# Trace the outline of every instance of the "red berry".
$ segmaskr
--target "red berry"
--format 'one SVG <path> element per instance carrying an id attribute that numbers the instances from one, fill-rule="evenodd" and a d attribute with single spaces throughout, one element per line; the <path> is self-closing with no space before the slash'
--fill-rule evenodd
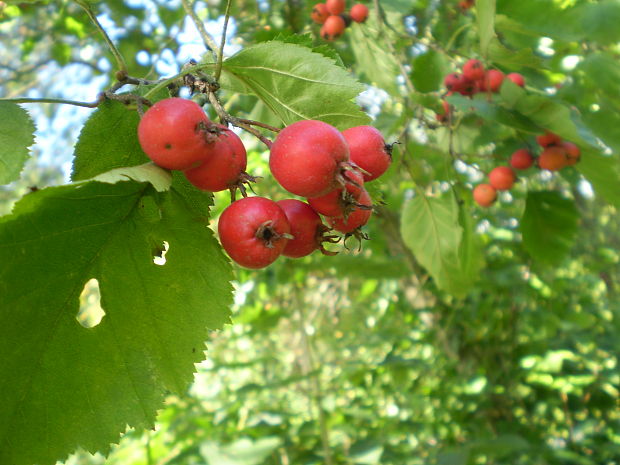
<path id="1" fill-rule="evenodd" d="M 516 179 L 514 171 L 510 168 L 506 166 L 500 166 L 493 169 L 489 174 L 489 183 L 494 189 L 499 190 L 509 190 L 513 185 Z"/>
<path id="2" fill-rule="evenodd" d="M 342 177 L 345 178 L 345 185 L 319 197 L 309 198 L 308 202 L 315 211 L 326 216 L 335 217 L 346 216 L 354 209 L 364 189 L 363 187 L 364 181 L 362 173 L 356 170 L 347 170 Z"/>
<path id="3" fill-rule="evenodd" d="M 538 143 L 542 147 L 546 147 L 560 144 L 562 141 L 561 137 L 553 133 L 547 131 L 545 134 L 537 136 L 536 139 Z"/>
<path id="4" fill-rule="evenodd" d="M 355 4 L 350 11 L 350 15 L 353 21 L 358 22 L 356 23 L 361 23 L 365 22 L 368 16 L 369 12 L 368 7 L 363 4 Z"/>
<path id="5" fill-rule="evenodd" d="M 287 199 L 276 202 L 285 213 L 290 225 L 290 233 L 294 238 L 288 241 L 281 255 L 293 258 L 298 258 L 306 256 L 321 247 L 322 235 L 327 229 L 323 224 L 319 215 L 315 212 L 311 206 L 306 203 L 296 199 Z"/>
<path id="6" fill-rule="evenodd" d="M 342 233 L 350 233 L 367 223 L 372 213 L 372 201 L 367 191 L 365 189 L 361 194 L 358 202 L 360 206 L 358 206 L 350 213 L 346 219 L 343 217 L 328 217 L 327 220 L 332 228 Z"/>
<path id="7" fill-rule="evenodd" d="M 566 153 L 567 161 L 567 166 L 573 166 L 579 161 L 580 157 L 580 151 L 579 147 L 575 144 L 571 142 L 564 141 L 559 145 L 564 149 Z"/>
<path id="8" fill-rule="evenodd" d="M 567 159 L 565 150 L 563 148 L 556 146 L 549 146 L 542 152 L 539 158 L 538 162 L 540 169 L 545 169 L 551 171 L 557 171 L 561 169 L 567 165 Z"/>
<path id="9" fill-rule="evenodd" d="M 506 76 L 506 78 L 510 80 L 520 87 L 524 87 L 525 85 L 525 80 L 523 76 L 521 74 L 517 73 L 511 73 Z"/>
<path id="10" fill-rule="evenodd" d="M 342 134 L 334 127 L 326 123 L 315 120 L 302 120 L 294 123 L 283 129 L 276 138 L 271 149 L 269 164 L 273 175 L 283 188 L 292 193 L 304 197 L 318 197 L 338 187 L 338 180 L 343 163 L 348 162 L 349 158 L 349 151 L 347 143 Z"/>
<path id="11" fill-rule="evenodd" d="M 346 25 L 344 20 L 341 16 L 332 15 L 327 18 L 321 28 L 320 32 L 320 36 L 324 39 L 330 41 L 335 39 L 341 36 L 345 29 Z"/>
<path id="12" fill-rule="evenodd" d="M 487 184 L 480 184 L 475 187 L 473 191 L 473 195 L 474 201 L 483 207 L 488 207 L 494 203 L 497 197 L 497 193 L 495 189 L 491 185 Z"/>
<path id="13" fill-rule="evenodd" d="M 218 227 L 219 237 L 223 247 L 231 258 L 240 265 L 252 269 L 262 268 L 272 263 L 282 252 L 286 246 L 290 236 L 290 225 L 283 210 L 272 200 L 261 197 L 247 197 L 231 203 L 220 216 Z"/>
<path id="14" fill-rule="evenodd" d="M 328 13 L 327 7 L 325 3 L 319 3 L 314 6 L 311 13 L 311 18 L 315 23 L 319 24 L 323 24 L 329 16 L 329 11 Z"/>
<path id="15" fill-rule="evenodd" d="M 233 132 L 224 126 L 217 125 L 221 132 L 216 142 L 213 146 L 210 157 L 204 162 L 197 167 L 185 171 L 184 173 L 187 178 L 192 184 L 200 189 L 215 192 L 238 187 L 242 181 L 242 176 L 247 165 L 247 155 L 245 147 L 239 137 Z"/>
<path id="16" fill-rule="evenodd" d="M 504 75 L 500 70 L 491 69 L 487 70 L 484 76 L 480 82 L 480 90 L 485 91 L 498 92 L 504 79 Z"/>
<path id="17" fill-rule="evenodd" d="M 327 10 L 328 10 L 330 14 L 335 15 L 339 15 L 345 11 L 346 5 L 345 0 L 327 0 L 326 3 Z"/>
<path id="18" fill-rule="evenodd" d="M 382 175 L 388 168 L 391 162 L 391 147 L 385 144 L 382 134 L 375 128 L 371 126 L 357 126 L 343 131 L 342 133 L 349 147 L 350 157 L 351 161 L 369 174 L 363 173 L 365 183 L 371 181 Z"/>
<path id="19" fill-rule="evenodd" d="M 444 84 L 446 88 L 450 91 L 458 91 L 459 86 L 461 82 L 461 76 L 457 73 L 452 73 L 447 75 L 444 79 Z"/>
<path id="20" fill-rule="evenodd" d="M 519 149 L 512 154 L 510 160 L 510 164 L 514 169 L 524 170 L 529 168 L 533 165 L 534 159 L 532 155 L 529 150 L 525 149 Z"/>
<path id="21" fill-rule="evenodd" d="M 465 77 L 471 81 L 479 80 L 483 78 L 485 74 L 485 70 L 482 62 L 476 59 L 469 59 L 463 66 L 462 72 Z"/>
<path id="22" fill-rule="evenodd" d="M 463 10 L 467 10 L 471 8 L 474 5 L 475 1 L 476 0 L 462 0 L 460 1 L 459 2 L 459 7 Z"/>
<path id="23" fill-rule="evenodd" d="M 459 82 L 453 89 L 455 91 L 463 95 L 469 96 L 474 94 L 478 89 L 477 84 L 476 86 L 476 81 L 470 80 L 466 75 L 460 75 Z"/>
<path id="24" fill-rule="evenodd" d="M 155 103 L 143 116 L 138 126 L 138 136 L 141 147 L 150 159 L 163 168 L 179 170 L 186 169 L 208 157 L 208 145 L 205 130 L 212 125 L 201 107 L 193 101 L 180 98 L 168 98 Z"/>
<path id="25" fill-rule="evenodd" d="M 436 119 L 440 122 L 444 123 L 448 119 L 451 109 L 450 110 L 450 105 L 446 100 L 442 100 L 443 112 L 441 113 L 437 113 L 436 115 Z"/>

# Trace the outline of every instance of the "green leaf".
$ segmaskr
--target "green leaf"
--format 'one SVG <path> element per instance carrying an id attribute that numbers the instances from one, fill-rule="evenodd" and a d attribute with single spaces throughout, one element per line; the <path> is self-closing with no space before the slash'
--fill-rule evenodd
<path id="1" fill-rule="evenodd" d="M 527 194 L 526 205 L 520 227 L 523 238 L 523 245 L 525 249 L 534 259 L 551 265 L 558 264 L 570 250 L 576 237 L 579 219 L 579 214 L 573 201 L 562 197 L 558 192 L 550 191 L 532 191 Z"/>
<path id="2" fill-rule="evenodd" d="M 496 0 L 478 0 L 476 3 L 477 18 L 478 30 L 480 42 L 480 52 L 485 58 L 488 53 L 488 49 L 492 39 L 495 35 L 494 24 L 496 9 Z"/>
<path id="3" fill-rule="evenodd" d="M 96 176 L 93 180 L 114 184 L 121 181 L 134 180 L 140 182 L 150 182 L 157 191 L 162 192 L 167 190 L 171 187 L 172 177 L 170 172 L 157 166 L 151 162 L 142 165 L 131 167 L 124 167 L 114 169 Z"/>
<path id="4" fill-rule="evenodd" d="M 243 91 L 258 96 L 285 125 L 304 119 L 314 119 L 323 121 L 333 125 L 342 130 L 353 126 L 367 124 L 371 120 L 352 100 L 365 88 L 332 60 L 301 46 L 273 41 L 247 47 L 225 61 L 223 65 L 224 71 L 243 85 Z"/>
<path id="5" fill-rule="evenodd" d="M 202 361 L 207 328 L 221 328 L 229 319 L 231 267 L 207 226 L 205 217 L 196 213 L 175 190 L 159 193 L 149 184 L 130 182 L 109 183 L 89 182 L 45 189 L 25 196 L 15 207 L 13 214 L 0 220 L 0 296 L 0 352 L 4 357 L 0 369 L 0 463 L 14 465 L 53 464 L 77 448 L 106 453 L 126 427 L 151 428 L 167 391 L 183 392 L 192 379 L 195 363 Z M 87 330 L 76 321 L 81 291 L 91 278 L 98 280 L 104 317 L 98 325 Z M 152 258 L 160 253 L 165 241 L 168 245 L 165 265 L 156 265 Z"/>
<path id="6" fill-rule="evenodd" d="M 599 1 L 595 4 L 585 4 L 581 9 L 583 29 L 589 40 L 593 40 L 601 44 L 612 44 L 620 41 L 620 28 L 617 27 L 620 22 L 620 3 L 616 0 Z"/>
<path id="7" fill-rule="evenodd" d="M 19 179 L 20 173 L 29 155 L 28 148 L 33 144 L 35 127 L 27 112 L 17 104 L 9 102 L 0 102 L 0 184 L 6 184 Z"/>
<path id="8" fill-rule="evenodd" d="M 487 120 L 497 122 L 506 126 L 534 134 L 542 132 L 540 128 L 532 120 L 515 111 L 508 109 L 502 107 L 493 102 L 488 101 L 484 95 L 479 95 L 471 99 L 456 94 L 447 98 L 448 102 L 465 113 L 471 112 L 473 110 L 482 117 Z"/>
<path id="9" fill-rule="evenodd" d="M 75 147 L 75 157 L 73 165 L 72 180 L 79 180 L 88 179 L 115 168 L 139 165 L 148 162 L 148 158 L 141 149 L 137 136 L 137 127 L 140 119 L 137 112 L 128 110 L 126 106 L 119 102 L 107 100 L 92 114 L 83 127 Z"/>
<path id="10" fill-rule="evenodd" d="M 416 57 L 413 62 L 413 69 L 411 75 L 412 80 L 415 87 L 419 92 L 431 92 L 439 90 L 443 79 L 447 73 L 448 67 L 447 62 L 443 54 L 431 49 L 427 52 Z"/>
<path id="11" fill-rule="evenodd" d="M 580 161 L 575 167 L 592 185 L 597 195 L 601 196 L 609 203 L 620 208 L 620 163 L 617 156 L 605 156 L 595 152 L 590 151 L 583 154 Z"/>
<path id="12" fill-rule="evenodd" d="M 497 39 L 493 38 L 490 42 L 488 50 L 489 59 L 496 63 L 512 69 L 523 67 L 528 67 L 538 69 L 543 68 L 543 61 L 539 56 L 535 55 L 530 48 L 525 48 L 517 50 L 513 50 L 508 48 Z"/>
<path id="13" fill-rule="evenodd" d="M 373 85 L 379 87 L 392 95 L 399 96 L 400 92 L 397 82 L 397 77 L 399 73 L 398 62 L 392 53 L 386 53 L 387 46 L 384 42 L 384 36 L 378 34 L 378 30 L 376 16 L 371 14 L 367 21 L 362 25 L 355 23 L 349 28 L 350 45 L 355 57 L 356 69 L 365 79 Z"/>
<path id="14" fill-rule="evenodd" d="M 460 220 L 461 212 L 453 192 L 448 192 L 439 197 L 429 197 L 422 195 L 418 195 L 405 205 L 402 216 L 401 233 L 404 241 L 419 262 L 429 273 L 434 279 L 439 288 L 457 296 L 463 296 L 477 277 L 474 272 L 478 269 L 479 262 L 475 257 L 479 254 L 474 251 L 475 244 L 472 239 L 468 224 L 467 235 L 464 242 L 464 229 Z"/>

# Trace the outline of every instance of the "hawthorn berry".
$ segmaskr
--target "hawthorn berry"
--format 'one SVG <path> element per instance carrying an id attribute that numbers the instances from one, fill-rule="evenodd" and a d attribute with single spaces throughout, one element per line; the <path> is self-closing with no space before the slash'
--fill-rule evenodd
<path id="1" fill-rule="evenodd" d="M 562 141 L 561 137 L 548 131 L 545 134 L 537 136 L 536 139 L 539 145 L 544 148 L 549 146 L 556 145 L 560 144 Z"/>
<path id="2" fill-rule="evenodd" d="M 184 170 L 206 159 L 209 154 L 209 135 L 206 130 L 215 124 L 210 122 L 202 108 L 196 103 L 190 100 L 175 97 L 161 100 L 148 109 L 140 121 L 138 127 L 138 137 L 140 145 L 149 158 L 158 165 L 167 169 Z"/>
<path id="3" fill-rule="evenodd" d="M 363 190 L 358 200 L 358 204 L 348 216 L 349 217 L 327 217 L 328 224 L 334 229 L 342 233 L 351 233 L 367 223 L 372 213 L 372 201 L 367 191 Z"/>
<path id="4" fill-rule="evenodd" d="M 308 198 L 308 202 L 315 211 L 325 216 L 334 217 L 347 216 L 356 206 L 361 195 L 364 190 L 363 186 L 364 182 L 363 176 L 361 172 L 357 170 L 347 170 L 343 175 L 345 182 L 344 186 L 336 189 L 322 196 L 312 198 Z"/>
<path id="5" fill-rule="evenodd" d="M 357 126 L 344 130 L 342 133 L 349 147 L 350 157 L 351 161 L 361 168 L 366 173 L 363 173 L 364 181 L 369 182 L 381 176 L 388 168 L 391 162 L 391 146 L 386 144 L 381 132 L 371 126 Z"/>
<path id="6" fill-rule="evenodd" d="M 290 224 L 284 211 L 272 200 L 261 197 L 247 197 L 231 203 L 221 214 L 218 224 L 218 232 L 221 244 L 232 260 L 244 267 L 254 269 L 262 268 L 274 262 L 281 254 L 291 237 L 290 232 Z"/>
<path id="7" fill-rule="evenodd" d="M 449 73 L 444 79 L 444 84 L 446 88 L 450 91 L 453 91 L 458 92 L 459 87 L 461 82 L 461 76 L 457 73 Z"/>
<path id="8" fill-rule="evenodd" d="M 346 25 L 344 19 L 340 16 L 332 15 L 327 18 L 324 23 L 320 31 L 320 36 L 324 39 L 330 41 L 335 39 L 341 36 L 345 29 Z"/>
<path id="9" fill-rule="evenodd" d="M 506 79 L 508 79 L 515 83 L 517 85 L 521 87 L 525 87 L 525 78 L 519 73 L 508 73 L 510 74 L 506 75 Z"/>
<path id="10" fill-rule="evenodd" d="M 529 168 L 533 165 L 534 159 L 530 151 L 524 148 L 516 151 L 511 155 L 510 161 L 510 165 L 515 169 L 524 170 Z"/>
<path id="11" fill-rule="evenodd" d="M 509 190 L 513 185 L 516 179 L 515 173 L 510 167 L 504 166 L 500 166 L 493 169 L 489 174 L 489 183 L 494 189 L 499 190 Z"/>
<path id="12" fill-rule="evenodd" d="M 558 146 L 547 146 L 540 155 L 538 161 L 539 167 L 546 170 L 553 171 L 557 171 L 563 168 L 567 165 L 567 158 L 566 153 L 564 149 Z"/>
<path id="13" fill-rule="evenodd" d="M 459 83 L 454 88 L 454 90 L 462 95 L 469 96 L 474 94 L 478 90 L 477 87 L 476 81 L 470 79 L 462 73 L 459 77 Z"/>
<path id="14" fill-rule="evenodd" d="M 318 197 L 338 187 L 341 183 L 342 173 L 349 161 L 349 149 L 345 139 L 338 129 L 326 123 L 315 120 L 302 120 L 292 124 L 281 130 L 272 145 L 269 162 L 271 173 L 284 189 L 296 195 L 304 197 Z"/>
<path id="15" fill-rule="evenodd" d="M 329 11 L 328 13 L 327 7 L 325 3 L 319 3 L 314 6 L 311 13 L 311 18 L 315 23 L 319 24 L 323 24 L 329 16 Z"/>
<path id="16" fill-rule="evenodd" d="M 497 197 L 496 189 L 489 184 L 480 184 L 475 187 L 473 191 L 473 195 L 474 201 L 483 207 L 488 207 L 492 205 L 495 201 Z"/>
<path id="17" fill-rule="evenodd" d="M 560 145 L 566 152 L 567 166 L 573 166 L 579 161 L 581 152 L 579 148 L 576 144 L 567 141 L 563 141 Z"/>
<path id="18" fill-rule="evenodd" d="M 350 16 L 352 20 L 358 23 L 362 23 L 366 21 L 367 17 L 368 17 L 369 11 L 367 6 L 363 4 L 355 4 L 350 11 Z"/>
<path id="19" fill-rule="evenodd" d="M 233 190 L 239 187 L 243 189 L 242 183 L 252 179 L 245 171 L 247 164 L 247 155 L 246 150 L 241 140 L 234 132 L 222 125 L 217 125 L 220 132 L 217 140 L 210 151 L 210 157 L 197 167 L 184 171 L 185 176 L 191 184 L 202 190 L 217 192 L 229 189 Z"/>
<path id="20" fill-rule="evenodd" d="M 462 71 L 463 75 L 470 81 L 475 81 L 479 80 L 483 78 L 485 74 L 485 70 L 482 62 L 476 59 L 469 59 L 463 66 Z"/>
<path id="21" fill-rule="evenodd" d="M 484 77 L 480 81 L 480 90 L 494 92 L 498 92 L 504 79 L 504 73 L 498 70 L 491 69 L 486 71 Z"/>
<path id="22" fill-rule="evenodd" d="M 437 121 L 441 122 L 442 123 L 448 120 L 449 115 L 451 110 L 450 105 L 446 100 L 442 100 L 443 113 L 437 113 L 436 116 Z"/>
<path id="23" fill-rule="evenodd" d="M 345 0 L 327 0 L 326 5 L 327 9 L 331 15 L 339 15 L 345 11 L 346 5 Z"/>
<path id="24" fill-rule="evenodd" d="M 334 237 L 324 235 L 329 230 L 323 223 L 319 215 L 311 206 L 306 203 L 296 199 L 285 199 L 276 202 L 286 215 L 290 225 L 290 234 L 294 237 L 287 242 L 283 250 L 282 255 L 292 258 L 300 258 L 306 256 L 319 249 L 330 255 L 322 246 L 322 241 L 334 242 Z"/>

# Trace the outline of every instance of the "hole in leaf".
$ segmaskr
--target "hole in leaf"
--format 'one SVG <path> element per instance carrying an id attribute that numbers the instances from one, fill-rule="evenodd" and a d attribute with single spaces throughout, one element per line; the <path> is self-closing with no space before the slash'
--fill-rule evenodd
<path id="1" fill-rule="evenodd" d="M 76 316 L 76 318 L 80 325 L 86 328 L 92 328 L 98 325 L 106 314 L 100 304 L 100 295 L 99 284 L 97 280 L 93 278 L 86 283 L 80 296 L 80 308 Z"/>
<path id="2" fill-rule="evenodd" d="M 161 266 L 165 265 L 166 261 L 165 257 L 169 249 L 169 245 L 167 241 L 163 241 L 162 245 L 154 248 L 153 251 L 153 263 Z"/>

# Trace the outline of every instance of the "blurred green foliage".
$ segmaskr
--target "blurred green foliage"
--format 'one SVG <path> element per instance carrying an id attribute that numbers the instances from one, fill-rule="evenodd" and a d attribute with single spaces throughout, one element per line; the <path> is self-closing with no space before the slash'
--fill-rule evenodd
<path id="1" fill-rule="evenodd" d="M 243 47 L 296 33 L 308 33 L 312 41 L 286 39 L 333 57 L 376 93 L 361 102 L 390 141 L 400 139 L 390 171 L 369 190 L 382 203 L 367 230 L 370 237 L 359 254 L 342 252 L 336 257 L 314 256 L 296 261 L 284 259 L 259 272 L 238 269 L 233 324 L 210 335 L 206 361 L 198 365 L 194 383 L 183 396 L 170 395 L 154 431 L 127 433 L 106 459 L 79 451 L 66 463 L 124 465 L 380 464 L 384 465 L 551 464 L 615 465 L 620 457 L 620 372 L 618 365 L 620 322 L 620 208 L 618 55 L 618 2 L 574 0 L 479 1 L 478 9 L 462 12 L 455 1 L 380 1 L 382 23 L 373 10 L 368 24 L 355 26 L 326 50 L 309 18 L 312 1 L 234 1 L 231 12 L 237 24 L 235 42 Z M 0 30 L 7 53 L 0 77 L 0 91 L 11 97 L 43 84 L 37 76 L 52 62 L 61 67 L 81 62 L 96 76 L 113 76 L 113 67 L 102 69 L 99 57 L 112 59 L 83 12 L 73 3 L 21 3 L 0 6 Z M 158 0 L 141 3 L 113 0 L 92 4 L 119 29 L 116 40 L 133 76 L 156 78 L 155 66 L 140 65 L 135 56 L 144 50 L 154 64 L 165 49 L 177 57 L 182 42 L 171 32 L 185 20 L 182 7 Z M 490 210 L 472 206 L 470 188 L 520 146 L 535 147 L 534 136 L 549 128 L 582 145 L 583 163 L 551 176 L 533 169 Z M 437 125 L 434 111 L 440 108 L 442 77 L 471 57 L 484 57 L 488 66 L 525 75 L 528 85 L 525 91 L 508 84 L 493 99 L 449 97 L 458 112 L 452 129 Z M 433 237 L 440 242 L 448 229 L 452 247 L 447 256 L 478 253 L 485 267 L 441 267 L 435 272 L 430 250 L 417 242 L 434 221 L 428 214 L 420 224 L 408 211 L 427 197 L 436 203 L 451 199 L 447 226 Z M 221 92 L 229 113 L 279 125 L 257 97 Z M 256 188 L 260 195 L 283 199 L 285 193 L 269 178 L 265 152 L 253 140 L 244 138 L 250 150 L 248 171 L 266 177 Z M 0 212 L 32 186 L 50 185 L 52 177 L 30 163 L 18 182 L 0 191 Z M 202 19 L 218 19 L 226 2 L 198 2 Z M 470 283 L 457 299 L 442 282 L 443 273 Z M 216 196 L 213 218 L 230 202 L 226 194 Z M 85 60 L 79 52 L 91 47 L 96 58 Z M 144 30 L 153 13 L 162 21 Z"/>

